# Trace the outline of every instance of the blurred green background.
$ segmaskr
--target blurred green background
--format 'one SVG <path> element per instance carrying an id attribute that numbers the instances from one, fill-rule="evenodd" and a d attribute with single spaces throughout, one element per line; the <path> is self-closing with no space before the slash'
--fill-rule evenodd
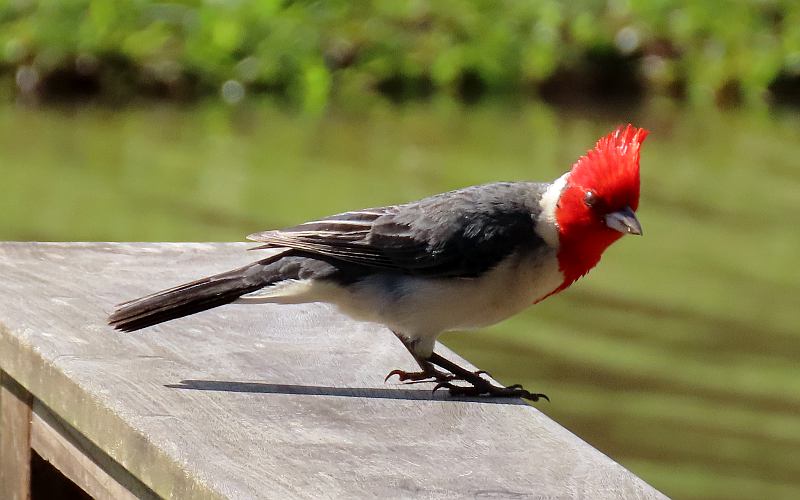
<path id="1" fill-rule="evenodd" d="M 639 212 L 646 236 L 625 238 L 608 250 L 600 266 L 571 289 L 506 322 L 481 332 L 446 334 L 443 342 L 503 381 L 549 393 L 554 403 L 536 406 L 664 492 L 676 498 L 800 498 L 800 331 L 797 305 L 800 294 L 800 164 L 800 2 L 646 1 L 374 1 L 288 2 L 18 1 L 0 3 L 0 239 L 28 240 L 241 240 L 243 235 L 354 208 L 402 202 L 461 186 L 497 180 L 550 180 L 559 175 L 600 136 L 627 121 L 652 130 L 642 152 L 642 198 Z"/>

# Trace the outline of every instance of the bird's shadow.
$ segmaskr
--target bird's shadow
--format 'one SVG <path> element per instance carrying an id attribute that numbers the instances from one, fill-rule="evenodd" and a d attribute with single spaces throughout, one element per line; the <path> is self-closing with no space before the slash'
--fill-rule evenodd
<path id="1" fill-rule="evenodd" d="M 176 384 L 164 384 L 168 388 L 190 390 L 228 392 L 264 394 L 281 394 L 311 396 L 327 396 L 382 399 L 411 400 L 441 402 L 470 402 L 488 404 L 527 405 L 519 398 L 451 396 L 445 389 L 434 391 L 427 389 L 408 389 L 318 386 L 287 384 L 277 384 L 257 382 L 224 381 L 214 380 L 182 380 Z"/>

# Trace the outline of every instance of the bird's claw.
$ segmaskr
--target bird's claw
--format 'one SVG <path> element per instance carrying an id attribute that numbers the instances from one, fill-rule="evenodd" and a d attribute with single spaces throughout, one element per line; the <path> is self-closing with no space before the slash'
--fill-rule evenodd
<path id="1" fill-rule="evenodd" d="M 432 392 L 434 393 L 438 390 L 442 388 L 447 388 L 450 392 L 451 396 L 453 394 L 453 390 L 457 387 L 449 382 L 439 382 L 433 387 Z"/>
<path id="2" fill-rule="evenodd" d="M 409 372 L 402 370 L 396 369 L 392 371 L 385 377 L 384 382 L 387 382 L 392 376 L 397 375 L 400 382 L 416 383 L 428 381 L 436 381 L 440 382 L 452 380 L 455 376 L 437 371 L 429 372 L 425 371 L 413 372 Z"/>
<path id="3" fill-rule="evenodd" d="M 408 378 L 409 373 L 398 369 L 397 369 L 390 371 L 386 376 L 383 383 L 386 383 L 392 376 L 397 375 L 400 381 L 404 381 L 407 376 Z"/>

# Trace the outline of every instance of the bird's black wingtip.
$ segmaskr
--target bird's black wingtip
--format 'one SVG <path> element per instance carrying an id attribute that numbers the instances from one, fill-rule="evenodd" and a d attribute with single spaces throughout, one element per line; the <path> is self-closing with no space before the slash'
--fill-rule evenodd
<path id="1" fill-rule="evenodd" d="M 113 330 L 121 332 L 127 332 L 132 331 L 125 327 L 124 323 L 119 323 L 110 319 L 107 322 L 108 326 L 110 326 Z"/>
<path id="2" fill-rule="evenodd" d="M 127 317 L 124 313 L 124 309 L 117 309 L 107 317 L 107 325 L 116 331 L 127 333 L 135 331 L 142 328 L 142 326 L 137 325 L 137 320 Z"/>

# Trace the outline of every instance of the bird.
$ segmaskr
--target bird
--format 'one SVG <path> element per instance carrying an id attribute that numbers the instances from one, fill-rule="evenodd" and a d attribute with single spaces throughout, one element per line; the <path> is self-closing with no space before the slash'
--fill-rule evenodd
<path id="1" fill-rule="evenodd" d="M 625 234 L 642 235 L 642 227 L 636 216 L 640 192 L 640 147 L 649 131 L 627 123 L 604 136 L 565 173 L 552 182 L 496 182 L 454 190 L 409 203 L 345 212 L 283 229 L 258 232 L 246 237 L 260 244 L 250 250 L 276 249 L 269 256 L 237 269 L 210 276 L 119 304 L 107 320 L 114 329 L 129 332 L 231 303 L 262 304 L 331 303 L 352 319 L 383 324 L 399 339 L 419 366 L 419 371 L 392 370 L 384 381 L 396 375 L 402 383 L 436 382 L 434 390 L 447 389 L 452 396 L 516 397 L 536 401 L 549 398 L 543 393 L 530 392 L 518 384 L 506 386 L 493 383 L 484 370 L 471 371 L 434 352 L 436 338 L 445 331 L 476 329 L 494 324 L 562 291 L 589 272 L 599 261 L 604 250 Z"/>

